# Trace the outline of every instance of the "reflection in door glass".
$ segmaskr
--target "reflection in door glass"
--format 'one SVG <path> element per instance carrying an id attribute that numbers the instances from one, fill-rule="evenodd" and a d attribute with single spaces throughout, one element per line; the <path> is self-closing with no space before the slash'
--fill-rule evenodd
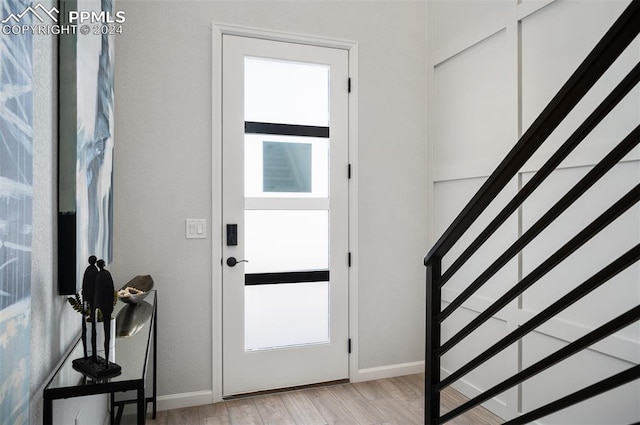
<path id="1" fill-rule="evenodd" d="M 310 344 L 329 343 L 329 287 L 328 282 L 312 282 L 310 283 L 293 283 L 245 286 L 245 350 L 256 350 Z"/>
<path id="2" fill-rule="evenodd" d="M 257 134 L 246 134 L 244 150 L 245 160 L 244 174 L 245 184 L 245 197 L 272 197 L 323 198 L 328 197 L 329 177 L 329 138 L 323 138 L 288 136 L 277 136 Z M 288 181 L 278 180 L 283 174 L 290 176 Z M 279 149 L 279 144 L 287 147 Z"/>
<path id="3" fill-rule="evenodd" d="M 311 160 L 311 144 L 305 143 L 282 143 L 263 141 L 263 192 L 311 192 L 312 161 Z"/>

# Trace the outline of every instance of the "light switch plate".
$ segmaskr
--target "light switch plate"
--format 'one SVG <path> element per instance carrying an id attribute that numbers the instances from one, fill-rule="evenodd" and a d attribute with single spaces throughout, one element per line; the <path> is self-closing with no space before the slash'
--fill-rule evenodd
<path id="1" fill-rule="evenodd" d="M 206 219 L 186 219 L 186 239 L 199 239 L 207 237 L 206 226 Z"/>

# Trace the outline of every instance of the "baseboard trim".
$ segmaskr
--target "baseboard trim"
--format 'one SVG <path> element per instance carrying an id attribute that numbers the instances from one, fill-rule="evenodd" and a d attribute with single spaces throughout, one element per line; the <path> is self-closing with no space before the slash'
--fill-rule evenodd
<path id="1" fill-rule="evenodd" d="M 161 396 L 157 396 L 157 409 L 160 411 L 176 409 L 196 406 L 205 405 L 213 403 L 213 393 L 210 389 L 205 391 L 199 391 Z"/>
<path id="2" fill-rule="evenodd" d="M 411 362 L 364 369 L 360 369 L 357 374 L 357 381 L 360 382 L 375 380 L 407 375 L 419 373 L 423 373 L 425 369 L 425 365 L 424 361 L 420 361 L 416 362 Z"/>
<path id="3" fill-rule="evenodd" d="M 358 370 L 357 381 L 361 382 L 419 373 L 424 373 L 424 361 L 412 362 Z M 158 404 L 157 409 L 161 411 L 204 405 L 213 403 L 213 392 L 209 390 L 183 393 L 162 396 L 158 396 L 157 400 Z"/>

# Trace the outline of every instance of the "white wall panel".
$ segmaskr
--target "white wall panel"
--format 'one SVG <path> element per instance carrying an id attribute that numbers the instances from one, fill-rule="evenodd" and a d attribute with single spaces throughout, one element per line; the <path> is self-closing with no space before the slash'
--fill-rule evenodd
<path id="1" fill-rule="evenodd" d="M 522 19 L 521 27 L 521 55 L 522 119 L 523 131 L 527 129 L 548 103 L 585 58 L 626 6 L 627 1 L 596 1 L 584 2 L 559 0 Z M 535 168 L 570 135 L 640 59 L 640 40 L 636 40 L 604 75 L 569 115 L 531 161 L 528 168 Z M 637 124 L 640 113 L 640 95 L 636 89 L 594 130 L 567 162 L 572 165 L 594 163 L 604 149 L 609 149 L 630 132 Z M 638 158 L 639 149 L 633 157 Z"/>
<path id="2" fill-rule="evenodd" d="M 633 364 L 590 350 L 584 350 L 523 383 L 523 411 L 529 411 L 546 404 L 629 368 Z M 540 423 L 557 425 L 580 424 L 598 424 L 631 423 L 638 419 L 638 392 L 629 392 L 640 387 L 637 382 L 624 389 L 620 388 L 615 392 L 581 404 L 580 408 L 543 419 Z M 539 359 L 565 346 L 567 342 L 534 332 L 523 340 L 523 366 L 527 367 Z"/>
<path id="3" fill-rule="evenodd" d="M 441 364 L 443 378 L 454 372 L 507 334 L 510 329 L 507 321 L 498 317 L 490 319 L 442 357 Z M 517 353 L 514 345 L 501 352 L 464 376 L 453 386 L 469 397 L 478 395 L 504 380 L 515 373 L 515 364 L 512 360 Z M 447 340 L 465 324 L 477 317 L 479 311 L 465 306 L 444 322 L 442 338 L 443 342 Z M 514 396 L 515 388 L 495 397 L 484 406 L 501 416 L 508 415 L 509 398 Z M 444 308 L 448 303 L 443 303 Z"/>
<path id="4" fill-rule="evenodd" d="M 491 0 L 480 2 L 473 0 L 446 0 L 442 1 L 434 1 L 430 4 L 432 12 L 438 18 L 432 20 L 432 33 L 434 40 L 435 51 L 433 52 L 437 58 L 443 59 L 451 56 L 475 44 L 481 40 L 503 29 L 510 9 L 509 2 L 501 0 Z"/>
<path id="5" fill-rule="evenodd" d="M 538 312 L 590 277 L 638 243 L 640 239 L 640 206 L 636 205 L 546 275 L 523 295 L 523 309 Z M 626 193 L 640 181 L 640 161 L 619 164 L 544 231 L 524 250 L 522 263 L 524 276 L 530 272 Z M 640 266 L 636 264 L 563 313 L 558 314 L 557 318 L 588 329 L 596 327 L 620 313 L 640 304 Z M 548 180 L 523 207 L 523 228 L 528 229 L 552 204 L 558 196 L 556 188 L 564 188 L 567 182 L 574 182 L 591 168 L 583 167 L 555 171 Z M 640 323 L 626 332 L 626 337 L 639 342 Z"/>
<path id="6" fill-rule="evenodd" d="M 495 260 L 516 240 L 518 233 L 518 224 L 517 217 L 515 213 L 480 248 L 462 267 L 445 286 L 448 290 L 461 292 L 483 272 L 489 264 L 488 259 Z M 435 227 L 440 235 L 484 182 L 485 178 L 466 179 L 437 182 L 434 188 L 434 205 Z M 443 272 L 459 257 L 463 251 L 488 224 L 502 208 L 517 192 L 517 182 L 515 178 L 511 183 L 487 209 L 470 229 L 443 259 Z M 491 300 L 495 300 L 517 281 L 518 275 L 516 258 L 505 266 L 494 276 L 476 293 L 477 297 Z"/>
<path id="7" fill-rule="evenodd" d="M 629 384 L 624 385 L 604 394 L 595 397 L 587 401 L 575 405 L 545 418 L 544 424 L 563 425 L 598 425 L 614 423 L 622 423 L 626 424 L 637 423 L 637 420 L 640 416 L 640 404 L 638 400 L 640 392 L 640 382 L 636 381 Z"/>
<path id="8" fill-rule="evenodd" d="M 604 1 L 573 1 L 559 0 L 524 18 L 521 25 L 522 43 L 522 107 L 524 128 L 528 127 L 575 70 L 624 9 L 629 2 L 616 0 Z"/>
<path id="9" fill-rule="evenodd" d="M 510 137 L 511 126 L 505 124 L 505 117 L 514 116 L 511 101 L 512 86 L 509 76 L 509 63 L 506 56 L 507 40 L 505 31 L 501 31 L 463 51 L 437 66 L 434 71 L 434 90 L 435 88 L 433 130 L 435 135 L 434 154 L 434 164 L 436 169 L 464 169 L 477 170 L 479 166 L 482 173 L 487 176 L 506 153 L 513 141 Z M 503 74 L 506 78 L 494 78 Z M 492 99 L 491 104 L 487 103 L 486 99 Z"/>

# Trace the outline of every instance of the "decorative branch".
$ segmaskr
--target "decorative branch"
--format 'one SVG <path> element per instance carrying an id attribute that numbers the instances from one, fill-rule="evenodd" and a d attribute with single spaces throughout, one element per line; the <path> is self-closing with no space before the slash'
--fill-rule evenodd
<path id="1" fill-rule="evenodd" d="M 82 314 L 87 317 L 90 316 L 90 312 L 85 309 L 80 297 L 79 293 L 76 293 L 74 297 L 68 297 L 67 299 L 70 304 L 75 311 Z"/>

